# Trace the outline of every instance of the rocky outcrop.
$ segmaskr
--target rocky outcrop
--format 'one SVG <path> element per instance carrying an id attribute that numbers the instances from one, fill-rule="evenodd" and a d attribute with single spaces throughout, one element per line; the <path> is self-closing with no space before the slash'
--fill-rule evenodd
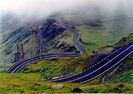
<path id="1" fill-rule="evenodd" d="M 62 84 L 59 84 L 51 86 L 52 89 L 61 89 L 65 86 Z"/>
<path id="2" fill-rule="evenodd" d="M 51 19 L 49 19 L 43 23 L 42 26 L 42 32 L 43 30 L 42 34 L 45 42 L 47 42 L 53 39 L 58 35 L 62 33 L 65 29 L 58 25 L 59 24 L 55 21 L 57 20 Z"/>

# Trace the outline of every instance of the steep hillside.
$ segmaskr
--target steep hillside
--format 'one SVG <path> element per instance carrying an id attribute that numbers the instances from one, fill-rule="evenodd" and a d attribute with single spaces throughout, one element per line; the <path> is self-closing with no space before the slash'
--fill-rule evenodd
<path id="1" fill-rule="evenodd" d="M 113 75 L 113 76 L 108 79 L 107 81 L 111 83 L 123 82 L 128 83 L 133 83 L 133 54 L 132 54 L 129 56 L 123 61 L 122 62 L 118 69 Z M 130 42 L 133 42 L 133 33 L 132 33 L 127 37 L 125 37 L 121 39 L 117 44 L 116 42 L 116 47 L 117 47 L 121 46 Z"/>
<path id="2" fill-rule="evenodd" d="M 65 83 L 61 84 L 55 83 L 48 83 L 41 80 L 51 79 L 52 77 L 56 77 L 60 76 L 63 77 L 63 75 L 61 75 L 61 72 L 67 72 L 63 70 L 68 70 L 73 68 L 76 67 L 80 68 L 70 74 L 68 75 L 70 75 L 83 70 L 81 70 L 87 57 L 90 57 L 87 55 L 85 55 L 79 58 L 68 58 L 56 59 L 52 59 L 44 60 L 26 67 L 23 71 L 23 73 L 13 74 L 7 74 L 5 75 L 1 74 L 0 77 L 1 77 L 0 84 L 0 92 L 3 93 L 9 93 L 9 92 L 13 94 L 22 93 L 47 93 L 71 93 L 133 93 L 133 87 L 132 82 L 133 84 L 132 78 L 133 76 L 132 75 L 133 71 L 129 68 L 123 68 L 125 70 L 119 70 L 117 74 L 113 75 L 110 80 L 107 80 L 108 83 L 106 84 L 99 84 L 99 80 L 97 79 L 89 83 L 78 85 L 80 84 Z M 127 59 L 123 61 L 122 65 L 124 67 L 126 66 L 123 64 L 132 65 L 132 61 L 130 57 L 132 57 L 132 55 L 127 58 Z M 121 44 L 119 41 L 116 45 Z M 127 37 L 127 40 L 129 40 L 129 37 Z M 65 68 L 65 64 L 69 66 L 67 66 Z M 132 34 L 128 35 L 131 36 L 132 36 Z M 130 41 L 126 42 L 127 43 Z"/>
<path id="3" fill-rule="evenodd" d="M 105 81 L 109 84 L 99 84 L 101 79 L 102 78 L 99 78 L 89 83 L 84 84 L 80 85 L 68 83 L 65 84 L 49 83 L 44 82 L 44 80 L 53 79 L 60 77 L 66 77 L 82 71 L 87 67 L 85 66 L 89 66 L 91 65 L 93 60 L 90 60 L 96 52 L 100 52 L 100 54 L 106 53 L 111 51 L 113 47 L 119 47 L 132 41 L 133 41 L 133 37 L 132 39 L 133 34 L 131 34 L 127 37 L 124 36 L 128 35 L 131 31 L 127 32 L 123 31 L 115 32 L 111 31 L 107 32 L 103 31 L 107 29 L 103 28 L 104 25 L 97 25 L 95 26 L 94 22 L 93 25 L 88 24 L 80 25 L 74 25 L 78 30 L 81 35 L 81 39 L 80 40 L 81 42 L 87 50 L 87 54 L 80 56 L 82 57 L 76 58 L 59 58 L 57 59 L 53 58 L 45 60 L 40 61 L 30 65 L 23 69 L 20 73 L 16 74 L 7 74 L 5 75 L 1 74 L 0 77 L 2 78 L 0 82 L 1 84 L 0 88 L 0 92 L 4 93 L 8 93 L 9 91 L 13 93 L 24 93 L 31 92 L 29 93 L 55 92 L 59 93 L 60 92 L 64 93 L 68 92 L 81 93 L 81 92 L 86 93 L 112 93 L 116 92 L 121 93 L 119 92 L 128 93 L 133 92 L 132 89 L 133 89 L 132 80 L 132 63 L 133 65 L 132 55 L 125 59 L 118 69 L 116 73 L 113 74 L 113 77 L 108 77 L 110 78 Z M 42 25 L 43 29 L 43 35 L 46 47 L 44 53 L 51 52 L 77 52 L 73 45 L 72 36 L 71 32 L 68 31 L 61 27 L 55 20 L 51 19 L 50 19 L 38 25 Z M 11 40 L 10 42 L 16 44 L 14 43 L 18 43 L 16 41 L 23 42 L 24 40 L 24 46 L 25 50 L 27 53 L 32 52 L 32 47 L 28 45 L 32 45 L 32 36 L 30 32 L 28 36 L 25 40 L 23 37 L 21 41 L 19 40 L 14 41 L 15 39 Z M 10 51 L 14 51 L 15 49 L 15 45 L 13 45 L 14 49 L 12 48 L 8 50 Z M 13 34 L 18 35 L 15 37 L 19 36 L 19 34 L 16 30 L 17 33 L 13 33 Z M 12 36 L 11 32 L 8 36 Z M 123 33 L 120 36 L 119 33 Z M 5 72 L 2 69 L 1 72 Z M 24 28 L 22 31 L 25 30 Z M 28 30 L 30 29 L 25 29 Z M 93 62 L 94 63 L 97 61 Z M 4 83 L 7 82 L 9 83 Z"/>
<path id="4" fill-rule="evenodd" d="M 129 22 L 125 20 L 120 19 L 122 20 L 111 21 L 107 20 L 109 21 L 102 21 L 101 19 L 101 24 L 103 25 L 98 25 L 97 27 L 97 20 L 91 21 L 96 24 L 95 26 L 88 24 L 78 25 L 77 27 L 81 34 L 82 43 L 87 50 L 88 52 L 92 52 L 92 51 L 97 49 L 101 47 L 108 46 L 113 46 L 120 40 L 124 37 L 128 36 L 131 32 L 132 34 L 132 28 L 130 27 L 131 26 L 127 24 L 131 23 L 133 22 Z"/>
<path id="5" fill-rule="evenodd" d="M 40 73 L 44 81 L 45 80 L 54 79 L 56 76 L 56 78 L 59 77 L 57 78 L 62 77 L 66 77 L 72 75 L 76 73 L 78 73 L 82 71 L 85 71 L 83 70 L 87 67 L 85 66 L 89 66 L 91 65 L 87 62 L 86 61 L 92 57 L 88 54 L 86 54 L 79 57 L 75 58 L 53 58 L 40 61 L 33 64 L 31 64 L 24 68 L 21 72 L 24 73 Z"/>
<path id="6" fill-rule="evenodd" d="M 44 47 L 44 51 L 42 52 L 46 53 L 51 50 L 54 52 L 59 51 L 59 52 L 61 51 L 59 50 L 69 52 L 76 49 L 73 46 L 72 42 L 68 43 L 69 42 L 62 42 L 62 40 L 68 36 L 73 37 L 66 31 L 65 33 L 65 29 L 60 26 L 56 20 L 52 19 L 45 20 L 39 21 L 32 21 L 26 22 L 24 23 L 18 20 L 20 18 L 14 17 L 14 15 L 5 14 L 7 15 L 3 16 L 2 21 L 1 31 L 0 31 L 2 36 L 0 44 L 0 58 L 1 62 L 0 63 L 12 63 L 14 58 L 14 54 L 17 50 L 17 44 L 21 44 L 22 43 L 24 47 L 25 59 L 27 59 L 35 56 L 34 51 L 35 53 L 35 49 L 33 49 L 35 45 L 33 41 L 33 35 L 32 37 L 31 27 L 34 27 L 39 28 L 41 25 L 42 29 L 42 32 L 43 42 L 45 46 L 42 47 Z M 62 48 L 59 46 L 63 46 Z M 63 36 L 66 35 L 65 37 Z M 60 47 L 60 50 L 59 49 Z"/>
<path id="7" fill-rule="evenodd" d="M 89 54 L 89 53 L 82 56 L 78 58 L 68 58 L 64 59 L 66 58 L 58 59 L 51 59 L 45 60 L 32 64 L 25 68 L 22 72 L 27 73 L 39 73 L 37 72 L 41 73 L 41 75 L 45 80 L 57 78 L 62 77 L 69 76 L 74 74 L 85 70 L 85 68 L 96 62 L 105 57 L 108 52 L 109 54 L 112 48 L 110 50 L 110 47 L 103 47 L 105 48 L 101 48 L 97 49 L 97 54 Z M 132 71 L 130 73 L 130 71 L 132 68 L 132 63 L 133 65 L 132 59 L 132 55 L 131 55 L 123 61 L 122 60 L 122 64 L 119 67 L 117 71 L 115 71 L 113 78 L 116 74 L 118 76 L 119 74 L 123 76 L 122 74 L 124 73 L 125 74 L 127 73 L 128 75 L 128 70 L 130 74 Z M 133 41 L 132 38 L 132 34 L 130 34 L 127 38 L 126 36 L 127 42 L 124 41 L 122 42 L 123 39 L 119 42 L 113 47 L 119 47 L 128 43 L 132 41 Z M 113 79 L 109 77 L 111 76 L 105 76 L 106 78 L 106 80 Z M 130 79 L 132 75 L 129 75 L 129 78 L 132 82 L 132 79 Z M 102 77 L 103 76 L 101 76 L 100 81 Z M 129 81 L 128 79 L 127 82 Z M 123 81 L 118 81 L 121 82 Z M 126 43 L 123 43 L 124 42 Z"/>
<path id="8" fill-rule="evenodd" d="M 53 20 L 57 17 L 49 17 L 48 20 L 39 20 L 31 19 L 27 22 L 21 20 L 15 15 L 8 13 L 10 14 L 7 14 L 3 15 L 2 22 L 2 30 L 0 31 L 3 37 L 0 43 L 0 55 L 1 63 L 11 63 L 12 60 L 16 51 L 16 45 L 22 43 L 24 44 L 25 56 L 25 57 L 30 58 L 36 55 L 31 55 L 33 56 L 29 55 L 33 53 L 33 39 L 32 34 L 30 31 L 30 27 L 35 27 L 39 28 L 41 26 L 43 27 L 44 47 L 44 53 L 51 52 L 77 52 L 73 45 L 72 37 L 72 33 L 68 31 L 63 28 L 58 24 L 58 20 Z M 132 25 L 131 27 L 132 22 L 128 19 L 124 19 L 124 17 L 115 20 L 111 18 L 105 18 L 101 17 L 90 19 L 86 19 L 81 16 L 83 15 L 77 15 L 79 16 L 73 15 L 66 15 L 64 17 L 67 22 L 76 28 L 79 32 L 81 38 L 80 40 L 85 49 L 90 53 L 94 52 L 93 51 L 102 47 L 108 46 L 112 46 L 118 41 L 122 38 L 125 37 L 132 32 Z"/>

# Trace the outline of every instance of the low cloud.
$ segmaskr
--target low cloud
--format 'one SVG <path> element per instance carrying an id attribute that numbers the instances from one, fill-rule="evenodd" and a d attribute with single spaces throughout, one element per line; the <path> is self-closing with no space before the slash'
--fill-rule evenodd
<path id="1" fill-rule="evenodd" d="M 95 14 L 99 12 L 100 13 L 104 15 L 113 15 L 119 12 L 119 11 L 125 13 L 125 14 L 130 16 L 133 15 L 131 12 L 133 10 L 132 3 L 133 5 L 133 1 L 131 0 L 0 0 L 0 10 L 2 13 L 7 12 L 11 12 L 21 16 L 32 17 L 30 16 L 42 17 L 40 16 L 46 17 L 52 14 L 57 12 L 68 13 L 73 13 L 75 11 L 79 12 L 84 13 L 83 15 L 87 14 L 87 13 L 91 15 L 91 14 Z M 99 10 L 97 11 L 93 10 L 92 8 Z"/>
<path id="2" fill-rule="evenodd" d="M 66 10 L 69 11 L 75 8 L 78 8 L 79 6 L 83 6 L 87 0 L 1 0 L 0 3 L 0 7 L 1 11 L 5 11 L 4 12 L 6 11 L 15 13 L 19 15 L 23 15 L 30 16 L 34 15 L 37 16 L 41 15 L 46 16 L 44 15 L 49 15 L 56 12 L 62 12 Z"/>

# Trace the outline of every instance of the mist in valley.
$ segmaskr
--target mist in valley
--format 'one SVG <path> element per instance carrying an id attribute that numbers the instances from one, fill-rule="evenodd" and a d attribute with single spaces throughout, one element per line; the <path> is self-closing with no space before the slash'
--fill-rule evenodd
<path id="1" fill-rule="evenodd" d="M 103 22 L 104 26 L 103 28 L 105 28 L 104 30 L 109 33 L 107 33 L 107 35 L 111 34 L 111 32 L 118 30 L 116 29 L 117 30 L 113 30 L 113 29 L 118 27 L 117 24 L 118 23 L 120 24 L 118 28 L 119 32 L 121 32 L 121 30 L 125 30 L 126 31 L 120 35 L 126 36 L 133 31 L 130 31 L 133 29 L 132 25 L 133 25 L 133 14 L 132 10 L 133 10 L 132 4 L 133 6 L 133 1 L 131 0 L 0 0 L 0 54 L 4 54 L 3 53 L 3 49 L 6 47 L 10 46 L 6 44 L 10 43 L 13 39 L 8 39 L 8 42 L 3 42 L 5 41 L 4 38 L 8 37 L 9 34 L 13 32 L 17 29 L 21 27 L 27 27 L 33 26 L 31 25 L 37 21 L 44 21 L 49 18 L 52 17 L 57 17 L 60 15 L 65 18 L 65 19 L 78 24 L 84 24 L 90 21 L 91 20 L 99 19 Z M 1 55 L 0 58 L 0 59 L 4 57 Z M 128 32 L 128 33 L 126 32 L 127 30 Z M 9 58 L 11 57 L 10 55 Z"/>

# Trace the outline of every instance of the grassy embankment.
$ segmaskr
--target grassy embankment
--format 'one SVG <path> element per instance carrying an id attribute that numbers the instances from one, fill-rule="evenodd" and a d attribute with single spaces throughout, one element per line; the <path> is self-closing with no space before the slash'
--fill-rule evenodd
<path id="1" fill-rule="evenodd" d="M 73 84 L 69 83 L 63 84 L 63 88 L 59 89 L 57 89 L 53 88 L 53 85 L 59 85 L 56 83 L 50 83 L 42 82 L 42 78 L 43 79 L 52 75 L 52 77 L 56 76 L 60 76 L 62 73 L 60 72 L 64 72 L 63 69 L 67 71 L 68 72 L 72 68 L 75 70 L 70 74 L 68 75 L 71 75 L 80 71 L 82 70 L 84 64 L 84 60 L 86 57 L 82 59 L 72 58 L 50 59 L 41 61 L 36 64 L 33 64 L 27 67 L 24 72 L 26 73 L 22 74 L 24 73 L 14 74 L 5 74 L 7 75 L 0 74 L 0 79 L 1 77 L 0 84 L 0 92 L 3 93 L 8 93 L 12 94 L 19 93 L 42 93 L 46 92 L 48 93 L 53 92 L 57 93 L 61 92 L 65 93 L 66 92 L 80 92 L 89 93 L 87 92 L 96 93 L 109 93 L 118 93 L 122 92 L 125 93 L 129 93 L 133 92 L 133 86 L 132 81 L 133 83 L 132 76 L 133 71 L 131 70 L 117 75 L 112 78 L 109 82 L 109 84 L 101 85 L 98 84 L 99 81 L 95 80 L 90 83 L 83 84 L 81 85 Z M 93 36 L 93 31 L 91 35 L 91 36 L 93 40 L 92 41 L 99 43 L 100 39 L 97 38 L 97 41 L 93 39 L 94 37 L 98 37 L 100 35 Z M 132 37 L 133 39 L 132 35 L 130 35 L 131 37 L 126 38 L 126 42 L 124 44 L 128 42 L 133 40 Z M 124 64 L 130 63 L 131 65 L 133 62 L 131 61 L 126 59 L 124 62 Z M 43 76 L 39 73 L 40 71 L 40 69 L 46 69 L 44 73 L 43 71 Z M 123 41 L 121 40 L 117 46 L 122 45 L 123 45 Z M 105 44 L 103 45 L 101 42 L 100 44 L 104 46 L 107 43 L 105 42 Z M 27 73 L 29 72 L 34 72 L 32 73 Z M 111 42 L 106 42 L 110 44 L 109 45 L 111 44 L 109 43 Z M 105 40 L 105 39 L 103 40 L 104 42 Z M 76 61 L 77 63 L 74 62 Z M 91 48 L 93 48 L 92 46 Z M 124 40 L 125 42 L 125 39 Z M 69 66 L 66 66 L 67 65 Z"/>
<path id="2" fill-rule="evenodd" d="M 68 83 L 61 84 L 57 83 L 49 83 L 40 81 L 41 79 L 41 78 L 40 74 L 34 73 L 23 74 L 19 73 L 20 74 L 5 74 L 7 75 L 0 74 L 1 79 L 0 82 L 0 92 L 4 94 L 13 94 L 26 93 L 30 93 L 34 94 L 39 93 L 69 93 L 76 92 L 83 93 L 81 92 L 88 93 L 118 93 L 122 92 L 127 93 L 133 92 L 133 85 L 131 84 L 122 84 L 124 83 L 111 84 L 99 85 L 92 83 L 94 84 L 81 84 L 83 85 Z"/>

